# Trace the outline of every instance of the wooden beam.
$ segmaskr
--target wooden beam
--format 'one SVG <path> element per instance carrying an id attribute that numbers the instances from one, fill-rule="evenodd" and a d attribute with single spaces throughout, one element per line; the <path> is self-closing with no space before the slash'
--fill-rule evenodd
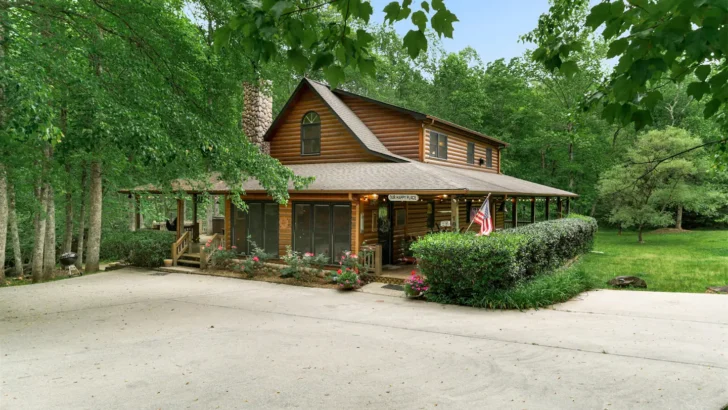
<path id="1" fill-rule="evenodd" d="M 199 241 L 199 236 L 200 232 L 198 222 L 198 194 L 192 194 L 193 202 L 193 223 L 192 238 L 192 242 L 195 243 Z"/>
<path id="2" fill-rule="evenodd" d="M 135 196 L 134 211 L 135 215 L 134 216 L 134 221 L 135 231 L 137 231 L 141 229 L 141 223 L 140 202 L 140 197 L 137 193 Z"/>
<path id="3" fill-rule="evenodd" d="M 184 209 L 185 205 L 183 199 L 177 199 L 177 213 L 176 238 L 179 240 L 184 232 L 184 216 L 185 214 Z"/>
<path id="4" fill-rule="evenodd" d="M 452 228 L 454 232 L 459 232 L 459 202 L 456 196 L 451 199 L 451 222 Z"/>
<path id="5" fill-rule="evenodd" d="M 550 199 L 551 198 L 547 197 L 545 199 L 545 219 L 546 221 L 550 220 Z"/>
<path id="6" fill-rule="evenodd" d="M 512 227 L 515 228 L 518 226 L 518 218 L 517 214 L 518 206 L 518 202 L 517 198 L 512 198 L 512 206 L 511 204 L 512 210 Z"/>
<path id="7" fill-rule="evenodd" d="M 232 243 L 232 238 L 231 234 L 232 226 L 232 202 L 230 196 L 226 195 L 224 205 L 225 218 L 224 227 L 224 237 L 223 244 L 226 249 L 231 249 Z"/>
<path id="8" fill-rule="evenodd" d="M 536 221 L 536 213 L 535 211 L 536 199 L 537 198 L 533 197 L 531 199 L 531 223 L 535 223 Z"/>
<path id="9" fill-rule="evenodd" d="M 561 197 L 557 197 L 557 218 L 559 219 L 563 218 L 563 212 L 562 199 Z"/>

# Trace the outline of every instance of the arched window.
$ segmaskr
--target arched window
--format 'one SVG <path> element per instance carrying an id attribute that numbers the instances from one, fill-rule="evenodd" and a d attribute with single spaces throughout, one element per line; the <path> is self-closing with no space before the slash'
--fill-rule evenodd
<path id="1" fill-rule="evenodd" d="M 320 155 L 321 124 L 319 115 L 315 112 L 312 111 L 305 114 L 301 123 L 301 155 Z"/>

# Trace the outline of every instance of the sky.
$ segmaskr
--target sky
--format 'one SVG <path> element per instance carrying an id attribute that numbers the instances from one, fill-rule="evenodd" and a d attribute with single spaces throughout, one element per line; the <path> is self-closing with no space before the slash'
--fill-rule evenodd
<path id="1" fill-rule="evenodd" d="M 519 36 L 533 30 L 536 26 L 540 15 L 548 11 L 549 7 L 548 0 L 446 0 L 445 4 L 456 15 L 459 20 L 454 26 L 453 39 L 443 38 L 443 45 L 447 52 L 456 52 L 470 46 L 476 50 L 484 62 L 490 62 L 502 58 L 506 60 L 522 55 L 525 50 L 536 46 L 519 42 Z M 384 19 L 383 8 L 393 0 L 372 0 L 372 4 L 375 11 L 372 22 L 381 23 Z M 411 21 L 399 22 L 395 27 L 402 36 L 413 27 Z M 415 0 L 412 7 L 413 12 L 418 10 L 421 1 Z"/>

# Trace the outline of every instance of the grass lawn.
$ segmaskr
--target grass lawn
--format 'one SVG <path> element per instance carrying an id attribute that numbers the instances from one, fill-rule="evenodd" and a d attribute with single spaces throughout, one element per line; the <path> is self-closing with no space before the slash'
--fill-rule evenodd
<path id="1" fill-rule="evenodd" d="M 571 268 L 586 273 L 589 278 L 593 279 L 593 287 L 609 288 L 606 282 L 616 276 L 638 276 L 646 280 L 649 291 L 692 292 L 704 293 L 708 286 L 728 286 L 728 231 L 692 231 L 684 233 L 652 234 L 644 235 L 644 244 L 637 243 L 637 233 L 625 232 L 620 236 L 613 230 L 601 230 L 597 235 L 594 250 L 605 254 L 590 253 L 582 257 L 580 262 Z"/>

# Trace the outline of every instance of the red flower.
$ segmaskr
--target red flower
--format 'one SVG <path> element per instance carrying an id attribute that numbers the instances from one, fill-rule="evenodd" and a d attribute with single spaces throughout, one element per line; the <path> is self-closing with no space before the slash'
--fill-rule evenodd
<path id="1" fill-rule="evenodd" d="M 340 269 L 338 269 L 337 272 L 337 274 L 341 275 L 342 274 L 342 270 Z"/>

